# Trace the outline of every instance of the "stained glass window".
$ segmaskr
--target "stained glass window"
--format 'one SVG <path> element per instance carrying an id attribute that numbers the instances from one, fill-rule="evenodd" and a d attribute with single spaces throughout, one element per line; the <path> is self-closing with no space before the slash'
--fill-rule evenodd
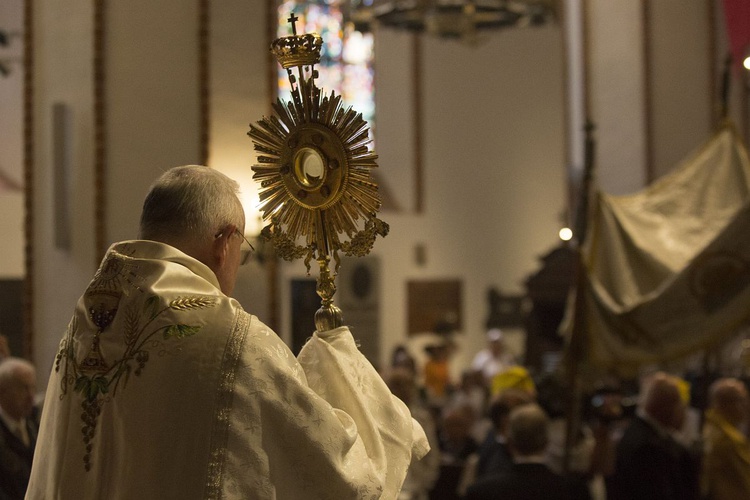
<path id="1" fill-rule="evenodd" d="M 309 1 L 289 0 L 281 3 L 277 11 L 278 23 L 277 36 L 291 36 L 291 28 L 288 20 L 292 11 L 299 19 L 297 23 L 297 33 L 317 33 L 324 39 L 320 62 L 316 67 L 320 75 L 316 82 L 317 86 L 327 94 L 333 91 L 342 96 L 344 104 L 361 113 L 370 126 L 371 138 L 374 128 L 375 112 L 373 54 L 373 37 L 371 33 L 362 33 L 355 30 L 353 23 L 345 21 L 342 0 L 315 0 Z M 286 71 L 279 66 L 278 75 L 278 91 L 283 100 L 289 100 L 290 85 Z"/>

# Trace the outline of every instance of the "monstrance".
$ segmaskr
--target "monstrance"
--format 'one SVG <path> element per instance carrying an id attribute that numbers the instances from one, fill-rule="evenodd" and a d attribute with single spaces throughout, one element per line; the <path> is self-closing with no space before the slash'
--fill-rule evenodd
<path id="1" fill-rule="evenodd" d="M 333 304 L 336 274 L 340 265 L 340 255 L 363 257 L 371 251 L 377 235 L 386 236 L 390 226 L 376 217 L 381 205 L 377 184 L 370 173 L 376 166 L 377 155 L 370 151 L 369 127 L 361 114 L 343 104 L 341 96 L 332 91 L 328 96 L 314 83 L 319 74 L 313 65 L 320 62 L 322 39 L 317 33 L 297 35 L 295 24 L 298 18 L 292 13 L 289 19 L 293 35 L 276 39 L 271 46 L 271 50 L 282 67 L 286 69 L 291 87 L 292 102 L 279 99 L 272 105 L 274 113 L 250 126 L 249 134 L 258 153 L 258 164 L 253 166 L 253 178 L 260 182 L 259 200 L 264 221 L 271 222 L 262 228 L 261 237 L 272 243 L 278 255 L 288 261 L 303 258 L 309 274 L 311 259 L 317 260 L 320 269 L 317 281 L 317 293 L 321 299 L 321 308 L 315 313 L 315 325 L 318 331 L 326 331 L 343 325 L 341 310 Z M 331 270 L 331 257 L 336 266 Z"/>

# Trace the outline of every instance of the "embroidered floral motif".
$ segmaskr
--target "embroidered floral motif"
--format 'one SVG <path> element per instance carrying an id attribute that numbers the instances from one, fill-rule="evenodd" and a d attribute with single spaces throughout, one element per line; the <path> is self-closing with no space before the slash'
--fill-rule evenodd
<path id="1" fill-rule="evenodd" d="M 136 304 L 124 312 L 124 351 L 121 357 L 109 365 L 105 364 L 99 351 L 98 337 L 113 320 L 118 308 L 108 309 L 113 313 L 103 315 L 98 313 L 102 310 L 95 308 L 89 312 L 97 330 L 91 350 L 80 362 L 76 359 L 74 345 L 78 322 L 74 317 L 56 355 L 55 370 L 64 369 L 61 381 L 61 398 L 66 395 L 70 386 L 82 399 L 82 433 L 85 446 L 84 465 L 87 471 L 91 468 L 91 458 L 98 419 L 104 404 L 115 396 L 121 382 L 124 390 L 132 371 L 136 376 L 142 375 L 150 356 L 150 349 L 163 348 L 163 343 L 192 336 L 199 332 L 203 326 L 179 323 L 159 325 L 157 320 L 168 311 L 182 312 L 216 306 L 217 298 L 208 296 L 177 297 L 162 308 L 158 296 L 149 296 L 139 309 Z M 100 357 L 98 365 L 91 362 L 94 355 Z"/>

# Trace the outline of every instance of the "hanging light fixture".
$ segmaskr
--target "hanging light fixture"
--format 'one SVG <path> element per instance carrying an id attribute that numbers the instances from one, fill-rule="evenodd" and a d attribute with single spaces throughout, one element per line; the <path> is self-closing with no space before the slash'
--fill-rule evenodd
<path id="1" fill-rule="evenodd" d="M 499 29 L 543 25 L 555 18 L 557 0 L 356 0 L 350 17 L 360 31 L 370 30 L 375 24 L 427 34 L 442 38 L 453 38 L 471 42 L 476 40 L 479 34 Z"/>

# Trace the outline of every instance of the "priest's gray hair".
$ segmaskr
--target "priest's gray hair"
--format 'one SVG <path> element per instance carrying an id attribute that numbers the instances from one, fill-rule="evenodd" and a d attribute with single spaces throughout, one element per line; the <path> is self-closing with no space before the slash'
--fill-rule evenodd
<path id="1" fill-rule="evenodd" d="M 238 197 L 239 187 L 236 181 L 209 167 L 197 165 L 186 165 L 169 169 L 154 182 L 144 202 L 140 222 L 140 238 L 171 243 L 205 244 L 213 240 L 217 233 L 227 226 L 232 224 L 243 230 L 244 212 Z"/>

